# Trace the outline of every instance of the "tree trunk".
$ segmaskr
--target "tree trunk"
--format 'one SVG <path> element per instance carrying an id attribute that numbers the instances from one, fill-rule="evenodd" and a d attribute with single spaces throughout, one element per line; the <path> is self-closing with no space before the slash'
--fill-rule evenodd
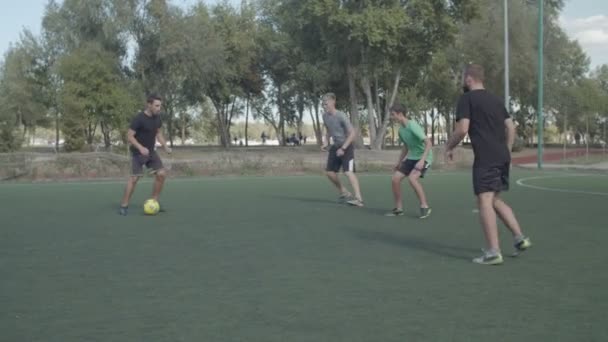
<path id="1" fill-rule="evenodd" d="M 432 145 L 435 145 L 435 108 L 432 108 L 431 115 L 431 135 Z"/>
<path id="2" fill-rule="evenodd" d="M 86 134 L 87 145 L 92 146 L 93 144 L 94 138 L 97 126 L 97 123 L 93 124 L 92 122 L 89 122 L 88 126 L 88 130 Z"/>
<path id="3" fill-rule="evenodd" d="M 585 143 L 586 145 L 586 160 L 590 159 L 589 158 L 589 141 L 588 143 L 589 137 L 589 120 L 588 116 L 585 117 L 586 125 Z"/>
<path id="4" fill-rule="evenodd" d="M 566 158 L 567 152 L 567 139 L 568 141 L 567 132 L 567 118 L 568 120 L 567 112 L 565 112 L 563 130 L 564 137 L 563 142 L 563 160 L 567 159 Z"/>
<path id="5" fill-rule="evenodd" d="M 56 110 L 55 117 L 55 149 L 57 153 L 59 150 L 60 130 L 60 124 L 59 111 Z"/>
<path id="6" fill-rule="evenodd" d="M 268 120 L 267 118 L 266 122 L 270 124 L 275 131 L 276 136 L 278 141 L 279 141 L 279 145 L 281 145 L 281 126 L 280 119 L 278 124 L 277 125 L 276 120 Z M 270 133 L 268 138 L 270 139 Z"/>
<path id="7" fill-rule="evenodd" d="M 234 115 L 234 111 L 237 99 L 235 95 L 231 104 L 227 104 L 227 106 L 230 105 L 230 110 L 229 112 L 227 107 L 226 110 L 226 134 L 228 142 L 232 141 L 232 135 L 230 130 L 231 128 L 232 123 L 232 119 Z"/>
<path id="8" fill-rule="evenodd" d="M 318 101 L 314 101 L 316 102 L 310 107 L 314 107 L 314 116 L 313 113 L 313 108 L 310 109 L 310 113 L 313 124 L 313 128 L 315 135 L 316 141 L 318 146 L 322 146 L 322 133 L 320 120 L 319 115 L 319 106 Z"/>
<path id="9" fill-rule="evenodd" d="M 356 87 L 356 72 L 353 66 L 351 66 L 349 61 L 347 64 L 347 71 L 349 92 L 350 102 L 350 117 L 353 128 L 357 135 L 354 144 L 357 148 L 363 146 L 363 139 L 361 135 L 360 125 L 359 121 L 358 102 Z"/>
<path id="10" fill-rule="evenodd" d="M 187 117 L 185 113 L 183 113 L 179 116 L 181 116 L 181 123 L 180 132 L 181 144 L 185 146 L 186 136 Z"/>
<path id="11" fill-rule="evenodd" d="M 215 103 L 214 101 L 214 105 L 216 109 L 217 129 L 218 133 L 218 137 L 220 146 L 225 147 L 229 147 L 229 141 L 225 133 L 226 132 L 225 125 L 225 119 L 224 121 L 225 113 L 224 114 L 225 108 L 224 104 L 220 103 Z"/>
<path id="12" fill-rule="evenodd" d="M 247 95 L 246 104 L 246 111 L 245 130 L 245 146 L 248 146 L 248 132 L 249 114 L 249 108 L 250 94 Z"/>
<path id="13" fill-rule="evenodd" d="M 101 123 L 101 129 L 104 141 L 104 146 L 106 150 L 110 148 L 111 144 L 111 140 L 110 135 L 111 131 L 107 124 L 103 121 Z"/>
<path id="14" fill-rule="evenodd" d="M 606 154 L 606 122 L 608 119 L 608 118 L 604 118 L 604 143 L 602 144 L 603 154 Z"/>
<path id="15" fill-rule="evenodd" d="M 374 75 L 374 83 L 375 103 L 375 113 L 379 116 L 381 112 L 381 105 L 379 91 L 379 84 L 377 75 Z M 380 118 L 378 116 L 378 123 Z"/>
<path id="16" fill-rule="evenodd" d="M 449 140 L 451 138 L 453 131 L 451 124 L 451 116 L 449 111 L 448 111 L 444 113 L 445 123 L 445 131 L 447 134 L 447 139 Z"/>
<path id="17" fill-rule="evenodd" d="M 387 102 L 385 106 L 385 113 L 384 118 L 381 125 L 379 125 L 377 132 L 375 141 L 370 146 L 372 149 L 379 150 L 382 148 L 384 141 L 389 122 L 390 116 L 390 108 L 393 104 L 395 100 L 398 90 L 401 77 L 401 68 L 399 68 L 396 73 L 390 101 Z"/>
<path id="18" fill-rule="evenodd" d="M 365 94 L 367 102 L 367 106 L 368 124 L 369 128 L 368 130 L 369 134 L 370 144 L 376 139 L 376 133 L 377 129 L 375 121 L 375 117 L 373 101 L 372 96 L 371 87 L 368 75 L 364 74 L 361 80 L 361 85 Z"/>
<path id="19" fill-rule="evenodd" d="M 279 116 L 279 127 L 280 131 L 277 132 L 277 139 L 279 140 L 279 144 L 280 146 L 284 146 L 286 145 L 285 132 L 285 117 L 283 109 L 283 93 L 282 84 L 278 84 L 277 87 L 278 104 Z"/>
<path id="20" fill-rule="evenodd" d="M 423 111 L 422 114 L 424 118 L 424 128 L 425 136 L 428 135 L 428 117 L 426 111 Z"/>
<path id="21" fill-rule="evenodd" d="M 165 104 L 167 119 L 167 127 L 168 139 L 171 147 L 173 147 L 173 138 L 174 140 L 173 133 L 173 123 L 174 125 L 173 118 L 173 114 L 174 114 L 172 101 L 169 99 L 167 99 L 166 106 Z"/>
<path id="22" fill-rule="evenodd" d="M 297 109 L 298 113 L 297 132 L 297 137 L 299 140 L 302 135 L 303 120 L 305 104 L 304 103 L 304 97 L 301 95 L 298 96 Z M 300 140 L 300 144 L 302 143 Z"/>

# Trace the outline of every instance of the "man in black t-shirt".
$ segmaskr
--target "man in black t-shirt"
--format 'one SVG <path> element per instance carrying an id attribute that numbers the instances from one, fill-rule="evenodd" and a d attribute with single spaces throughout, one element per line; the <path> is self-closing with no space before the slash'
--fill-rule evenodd
<path id="1" fill-rule="evenodd" d="M 127 184 L 121 204 L 119 213 L 122 215 L 127 215 L 129 201 L 134 191 L 139 178 L 143 175 L 143 167 L 146 166 L 155 176 L 152 198 L 158 201 L 166 176 L 166 172 L 163 166 L 162 161 L 155 150 L 155 146 L 157 139 L 161 144 L 167 153 L 171 153 L 171 149 L 167 145 L 161 129 L 162 124 L 160 117 L 160 113 L 162 102 L 161 98 L 157 94 L 148 96 L 145 110 L 139 113 L 133 118 L 128 131 L 128 140 L 132 157 L 132 172 Z"/>
<path id="2" fill-rule="evenodd" d="M 460 97 L 456 111 L 457 124 L 455 130 L 446 147 L 446 157 L 452 160 L 452 151 L 468 133 L 471 140 L 474 152 L 473 179 L 474 192 L 477 197 L 481 223 L 483 228 L 487 246 L 482 256 L 472 260 L 479 264 L 494 265 L 501 264 L 503 260 L 499 245 L 496 215 L 502 220 L 512 233 L 515 241 L 514 246 L 518 252 L 528 249 L 531 245 L 529 238 L 525 237 L 512 210 L 500 197 L 500 193 L 509 189 L 509 176 L 511 157 L 510 153 L 515 137 L 515 126 L 501 99 L 484 89 L 484 70 L 480 65 L 472 64 L 465 69 L 463 77 L 463 89 L 465 93 Z"/>

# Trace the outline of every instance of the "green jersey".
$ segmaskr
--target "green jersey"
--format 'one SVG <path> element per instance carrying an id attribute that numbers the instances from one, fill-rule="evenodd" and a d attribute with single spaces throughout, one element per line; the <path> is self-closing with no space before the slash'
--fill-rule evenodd
<path id="1" fill-rule="evenodd" d="M 422 127 L 416 122 L 412 120 L 409 120 L 406 126 L 401 126 L 398 133 L 401 141 L 408 149 L 408 153 L 406 159 L 415 160 L 420 160 L 425 150 L 426 145 L 425 142 L 426 136 Z M 425 160 L 430 164 L 432 164 L 433 157 L 432 150 L 430 150 Z"/>

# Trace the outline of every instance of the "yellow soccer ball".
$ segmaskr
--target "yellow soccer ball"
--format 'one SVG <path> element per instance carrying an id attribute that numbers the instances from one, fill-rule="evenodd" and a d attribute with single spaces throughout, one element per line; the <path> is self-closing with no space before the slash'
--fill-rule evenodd
<path id="1" fill-rule="evenodd" d="M 143 208 L 146 215 L 155 215 L 159 212 L 160 208 L 159 202 L 153 199 L 149 199 L 145 201 Z"/>

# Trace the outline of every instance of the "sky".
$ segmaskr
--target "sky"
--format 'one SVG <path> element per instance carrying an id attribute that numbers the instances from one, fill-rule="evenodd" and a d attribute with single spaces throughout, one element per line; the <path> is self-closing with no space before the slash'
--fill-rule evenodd
<path id="1" fill-rule="evenodd" d="M 562 12 L 560 19 L 562 26 L 571 37 L 577 39 L 585 51 L 591 59 L 591 68 L 603 64 L 608 64 L 608 0 L 566 0 L 566 6 Z M 47 0 L 0 0 L 2 11 L 2 20 L 0 20 L 0 56 L 4 56 L 11 43 L 19 40 L 20 33 L 26 28 L 36 33 L 40 33 L 41 21 Z M 196 0 L 171 0 L 175 4 L 188 6 L 196 2 Z M 238 4 L 239 0 L 228 0 Z M 206 3 L 213 3 L 219 0 L 213 0 Z M 498 0 L 485 0 L 489 2 Z"/>

